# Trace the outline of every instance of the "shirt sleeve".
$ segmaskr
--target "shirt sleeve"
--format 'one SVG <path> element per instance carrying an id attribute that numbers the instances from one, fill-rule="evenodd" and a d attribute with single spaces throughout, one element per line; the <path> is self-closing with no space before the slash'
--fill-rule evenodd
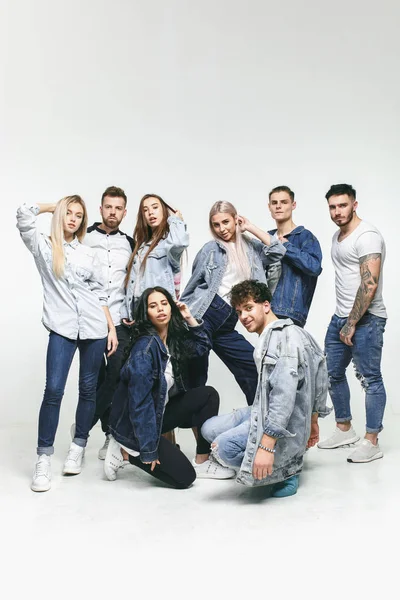
<path id="1" fill-rule="evenodd" d="M 39 205 L 32 205 L 22 204 L 17 211 L 17 228 L 18 228 L 22 239 L 29 251 L 35 256 L 39 253 L 39 242 L 41 234 L 38 232 L 36 224 L 37 216 L 39 213 Z"/>
<path id="2" fill-rule="evenodd" d="M 322 271 L 321 262 L 322 264 L 322 253 L 318 240 L 310 232 L 299 248 L 289 241 L 284 243 L 284 247 L 286 248 L 286 254 L 284 260 L 284 262 L 291 264 L 307 275 L 316 277 L 320 275 Z"/>
<path id="3" fill-rule="evenodd" d="M 168 235 L 165 241 L 165 246 L 167 254 L 168 260 L 175 270 L 179 270 L 180 266 L 180 261 L 183 251 L 189 246 L 189 235 L 187 232 L 187 224 L 175 216 L 168 217 L 169 231 Z"/>
<path id="4" fill-rule="evenodd" d="M 356 251 L 358 258 L 360 258 L 369 254 L 376 254 L 374 253 L 382 254 L 382 250 L 383 242 L 382 238 L 378 232 L 370 231 L 366 231 L 359 236 L 355 244 Z"/>
<path id="5" fill-rule="evenodd" d="M 256 239 L 251 239 L 251 243 L 254 245 L 255 251 L 259 254 L 263 267 L 266 268 L 267 266 L 275 263 L 281 261 L 284 256 L 285 256 L 286 250 L 282 243 L 278 239 L 271 235 L 271 242 L 269 246 Z"/>
<path id="6" fill-rule="evenodd" d="M 158 438 L 155 407 L 152 394 L 153 382 L 153 363 L 149 353 L 139 352 L 131 353 L 127 366 L 127 370 L 129 379 L 128 386 L 129 416 L 134 432 L 139 444 L 140 454 L 140 458 L 142 462 L 151 462 L 158 459 Z"/>

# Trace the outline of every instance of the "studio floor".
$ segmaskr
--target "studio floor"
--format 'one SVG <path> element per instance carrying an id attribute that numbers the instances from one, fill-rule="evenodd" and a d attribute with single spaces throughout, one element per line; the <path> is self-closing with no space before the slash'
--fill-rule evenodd
<path id="1" fill-rule="evenodd" d="M 348 448 L 322 451 L 315 448 L 308 452 L 297 495 L 286 499 L 268 499 L 264 488 L 252 490 L 231 481 L 197 480 L 191 489 L 182 491 L 168 489 L 130 465 L 120 471 L 116 482 L 108 482 L 103 475 L 103 464 L 96 456 L 104 438 L 99 427 L 93 430 L 86 453 L 84 469 L 78 477 L 61 476 L 63 460 L 69 444 L 68 423 L 60 423 L 53 463 L 52 489 L 48 493 L 34 494 L 29 487 L 34 459 L 34 432 L 31 425 L 9 427 L 2 430 L 0 439 L 2 455 L 1 498 L 3 584 L 13 592 L 6 598 L 42 598 L 48 590 L 54 598 L 90 596 L 97 599 L 127 592 L 130 598 L 152 598 L 161 593 L 172 598 L 194 598 L 208 596 L 240 598 L 247 594 L 265 598 L 274 592 L 285 598 L 308 597 L 335 598 L 364 593 L 384 593 L 387 598 L 399 597 L 391 583 L 397 575 L 400 510 L 399 443 L 400 417 L 388 414 L 381 440 L 384 458 L 369 464 L 357 465 L 347 463 Z M 194 446 L 191 432 L 179 431 L 178 438 L 183 450 L 192 458 Z M 334 422 L 331 416 L 321 424 L 321 438 L 330 433 Z M 357 428 L 361 434 L 362 414 Z"/>

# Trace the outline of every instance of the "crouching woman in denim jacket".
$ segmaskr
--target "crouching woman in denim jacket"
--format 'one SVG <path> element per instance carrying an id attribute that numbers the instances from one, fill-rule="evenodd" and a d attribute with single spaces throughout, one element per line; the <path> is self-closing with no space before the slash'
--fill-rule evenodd
<path id="1" fill-rule="evenodd" d="M 146 289 L 136 304 L 133 331 L 133 344 L 130 355 L 121 372 L 121 379 L 113 400 L 110 422 L 111 438 L 104 465 L 106 478 L 114 480 L 124 459 L 165 483 L 177 489 L 188 488 L 197 477 L 224 479 L 233 477 L 236 471 L 219 465 L 210 455 L 210 445 L 201 434 L 201 428 L 205 421 L 219 412 L 219 395 L 210 385 L 188 390 L 186 371 L 188 357 L 200 356 L 209 350 L 210 343 L 203 324 L 196 321 L 185 304 L 174 301 L 170 293 L 161 286 Z M 197 440 L 196 456 L 191 463 L 175 444 L 161 435 L 177 427 L 194 429 Z"/>
<path id="2" fill-rule="evenodd" d="M 210 338 L 213 350 L 230 370 L 246 397 L 248 406 L 253 403 L 257 385 L 257 371 L 253 357 L 254 347 L 235 328 L 238 320 L 235 310 L 229 305 L 229 297 L 232 286 L 250 278 L 266 283 L 265 268 L 270 265 L 275 265 L 276 271 L 286 251 L 280 241 L 251 223 L 247 218 L 238 215 L 232 203 L 219 201 L 212 206 L 209 216 L 209 225 L 215 240 L 204 245 L 194 260 L 192 274 L 181 298 L 190 308 L 195 317 L 204 319 L 205 328 Z M 208 366 L 208 352 L 200 358 L 193 361 L 191 365 L 191 380 L 193 385 L 203 385 L 207 382 Z M 247 236 L 246 232 L 251 233 L 254 237 Z"/>

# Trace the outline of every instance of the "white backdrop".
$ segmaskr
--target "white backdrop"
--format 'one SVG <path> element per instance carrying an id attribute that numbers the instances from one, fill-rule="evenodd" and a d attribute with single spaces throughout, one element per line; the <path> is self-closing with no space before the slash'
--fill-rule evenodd
<path id="1" fill-rule="evenodd" d="M 387 242 L 384 295 L 389 313 L 383 367 L 389 398 L 387 416 L 400 410 L 400 401 L 395 383 L 399 330 L 396 299 L 398 270 L 395 252 L 399 123 L 398 32 L 399 3 L 394 1 L 338 0 L 334 3 L 317 0 L 280 2 L 265 0 L 144 0 L 1 1 L 2 118 L 2 301 L 1 399 L 3 424 L 35 421 L 43 392 L 47 334 L 40 322 L 42 298 L 39 275 L 15 228 L 15 210 L 22 201 L 52 202 L 68 194 L 79 193 L 86 199 L 91 221 L 97 220 L 100 195 L 109 184 L 123 187 L 128 195 L 128 215 L 121 229 L 131 233 L 139 199 L 145 193 L 157 193 L 182 211 L 190 229 L 189 267 L 196 251 L 209 239 L 207 217 L 210 205 L 221 198 L 233 202 L 239 211 L 265 229 L 273 226 L 267 207 L 268 189 L 286 183 L 295 191 L 298 203 L 294 221 L 312 230 L 320 240 L 324 254 L 323 268 L 307 326 L 321 343 L 334 306 L 334 276 L 329 257 L 330 239 L 336 228 L 330 220 L 324 196 L 331 183 L 350 182 L 358 191 L 359 215 L 379 227 Z M 224 365 L 213 357 L 209 381 L 221 391 L 223 410 L 243 404 L 244 398 Z M 63 403 L 63 416 L 71 420 L 76 402 L 76 365 Z M 353 380 L 354 402 L 362 404 L 362 392 Z M 45 231 L 49 225 L 48 216 L 39 217 Z"/>

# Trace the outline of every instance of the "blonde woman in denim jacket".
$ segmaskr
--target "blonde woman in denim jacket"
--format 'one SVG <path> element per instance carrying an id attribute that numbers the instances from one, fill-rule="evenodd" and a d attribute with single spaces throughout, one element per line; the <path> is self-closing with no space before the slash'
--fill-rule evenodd
<path id="1" fill-rule="evenodd" d="M 203 318 L 214 352 L 218 355 L 234 376 L 246 397 L 248 405 L 253 404 L 257 383 L 257 372 L 253 357 L 253 346 L 235 329 L 238 319 L 234 309 L 228 304 L 230 291 L 232 286 L 249 277 L 266 283 L 265 268 L 270 265 L 279 265 L 285 253 L 285 249 L 281 242 L 256 226 L 243 216 L 239 216 L 235 208 L 230 202 L 215 202 L 210 211 L 209 218 L 210 229 L 215 239 L 205 244 L 197 255 L 193 264 L 192 275 L 180 299 L 188 305 L 195 318 Z M 208 372 L 208 354 L 193 361 L 191 367 L 192 387 L 206 384 Z"/>

